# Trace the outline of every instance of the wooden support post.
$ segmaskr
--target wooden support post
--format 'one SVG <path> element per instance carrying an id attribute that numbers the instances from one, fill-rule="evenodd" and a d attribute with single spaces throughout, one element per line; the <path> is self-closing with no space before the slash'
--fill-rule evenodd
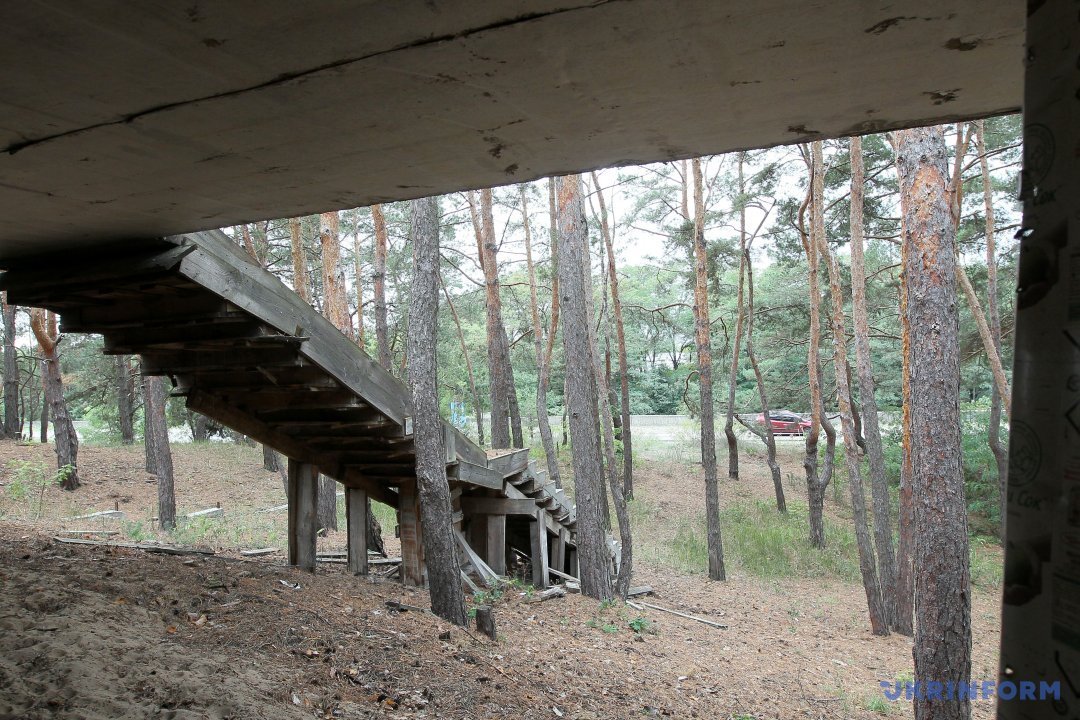
<path id="1" fill-rule="evenodd" d="M 367 492 L 361 488 L 353 487 L 346 487 L 346 509 L 348 553 L 348 571 L 357 575 L 368 575 L 367 539 L 368 513 Z"/>
<path id="2" fill-rule="evenodd" d="M 476 549 L 484 557 L 485 561 L 490 561 L 487 557 L 486 548 L 488 530 L 489 516 L 485 515 L 468 515 L 468 532 L 466 536 L 471 546 Z"/>
<path id="3" fill-rule="evenodd" d="M 499 575 L 506 575 L 505 559 L 506 553 L 506 515 L 489 515 L 487 519 L 487 531 L 483 547 L 486 561 L 493 571 Z"/>
<path id="4" fill-rule="evenodd" d="M 575 577 L 579 577 L 579 573 L 577 549 L 576 547 L 567 547 L 566 551 L 567 557 L 567 574 L 571 575 Z"/>
<path id="5" fill-rule="evenodd" d="M 552 545 L 553 549 L 551 554 L 550 567 L 561 572 L 565 572 L 566 541 L 569 533 L 564 529 L 560 529 L 558 533 L 552 540 Z"/>
<path id="6" fill-rule="evenodd" d="M 420 587 L 424 585 L 424 568 L 422 531 L 419 508 L 419 498 L 415 478 L 408 478 L 401 481 L 399 488 L 399 534 L 402 554 L 401 579 L 405 585 Z"/>
<path id="7" fill-rule="evenodd" d="M 319 473 L 314 465 L 288 458 L 288 522 L 289 564 L 311 571 L 315 570 L 317 522 L 316 503 Z"/>
<path id="8" fill-rule="evenodd" d="M 533 586 L 537 589 L 541 590 L 548 587 L 548 554 L 547 531 L 543 510 L 537 510 L 532 528 L 531 558 L 533 574 Z"/>

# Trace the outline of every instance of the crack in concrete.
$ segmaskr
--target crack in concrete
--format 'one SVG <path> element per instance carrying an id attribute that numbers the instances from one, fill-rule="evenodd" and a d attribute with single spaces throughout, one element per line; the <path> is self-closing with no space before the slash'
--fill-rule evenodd
<path id="1" fill-rule="evenodd" d="M 22 140 L 8 145 L 1 150 L 5 154 L 14 155 L 26 149 L 106 127 L 125 125 L 145 117 L 186 106 L 219 99 L 234 97 L 276 86 L 369 60 L 380 56 L 466 38 L 476 34 L 501 29 L 581 10 L 591 10 L 614 2 L 626 2 L 631 0 L 595 0 L 587 3 L 540 13 L 526 13 L 480 26 L 399 45 L 360 56 L 335 61 L 310 68 L 281 74 L 274 78 L 257 84 L 200 97 L 168 103 L 129 113 L 117 119 L 98 123 L 37 138 Z"/>

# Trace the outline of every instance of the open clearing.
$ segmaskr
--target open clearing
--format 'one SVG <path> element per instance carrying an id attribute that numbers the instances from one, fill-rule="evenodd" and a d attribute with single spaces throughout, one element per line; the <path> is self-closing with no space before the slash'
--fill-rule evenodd
<path id="1" fill-rule="evenodd" d="M 280 477 L 262 470 L 260 450 L 232 445 L 174 445 L 178 510 L 182 514 L 222 504 L 224 518 L 187 521 L 173 541 L 214 547 L 216 556 L 165 556 L 124 549 L 62 545 L 49 538 L 58 529 L 117 530 L 119 540 L 158 540 L 150 521 L 156 489 L 143 469 L 142 448 L 83 447 L 79 466 L 87 485 L 67 494 L 37 477 L 54 462 L 51 447 L 0 442 L 0 688 L 0 718 L 290 718 L 294 717 L 615 718 L 646 716 L 729 718 L 910 718 L 910 703 L 884 701 L 878 682 L 911 676 L 911 640 L 870 636 L 861 586 L 844 578 L 847 549 L 833 547 L 828 561 L 806 564 L 804 551 L 781 552 L 748 530 L 805 535 L 805 501 L 798 443 L 785 443 L 782 450 L 791 519 L 779 522 L 767 510 L 773 490 L 760 456 L 744 452 L 742 480 L 722 482 L 730 581 L 713 584 L 693 570 L 704 495 L 690 435 L 659 440 L 642 435 L 634 511 L 638 563 L 635 584 L 651 584 L 657 593 L 648 601 L 729 625 L 720 629 L 655 611 L 603 605 L 577 595 L 532 604 L 524 587 L 507 588 L 495 602 L 499 641 L 492 642 L 421 612 L 391 610 L 387 600 L 423 607 L 427 596 L 390 580 L 352 578 L 338 565 L 322 565 L 313 576 L 284 566 L 284 553 L 241 560 L 240 548 L 284 547 L 284 511 L 258 512 L 285 502 Z M 1001 552 L 981 548 L 973 596 L 974 678 L 996 677 L 999 629 L 998 591 L 992 577 Z M 73 520 L 76 516 L 118 507 L 125 519 Z M 834 527 L 846 527 L 844 508 L 828 493 Z M 344 532 L 320 540 L 320 550 L 344 546 Z M 992 702 L 974 702 L 973 718 L 991 718 Z M 388 530 L 388 551 L 397 546 Z"/>

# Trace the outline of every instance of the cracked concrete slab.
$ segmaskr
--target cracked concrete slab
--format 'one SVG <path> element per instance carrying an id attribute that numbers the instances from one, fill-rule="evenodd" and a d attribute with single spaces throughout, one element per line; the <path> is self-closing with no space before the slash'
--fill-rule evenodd
<path id="1" fill-rule="evenodd" d="M 504 183 L 602 166 L 655 161 L 1013 111 L 1022 95 L 1023 4 L 1003 0 L 881 3 L 761 0 L 753 3 L 647 0 L 442 2 L 418 0 L 332 5 L 313 13 L 310 5 L 285 1 L 230 3 L 104 0 L 94 3 L 13 3 L 2 12 L 10 40 L 0 48 L 0 63 L 19 70 L 0 76 L 0 197 L 0 259 L 108 240 L 162 235 Z"/>

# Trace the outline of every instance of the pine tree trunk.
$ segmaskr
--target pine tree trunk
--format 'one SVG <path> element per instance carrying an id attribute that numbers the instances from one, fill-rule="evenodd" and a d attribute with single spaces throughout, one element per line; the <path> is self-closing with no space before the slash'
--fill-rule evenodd
<path id="1" fill-rule="evenodd" d="M 359 222 L 357 219 L 357 227 L 354 232 L 353 240 L 354 266 L 354 277 L 357 308 L 356 317 L 356 340 L 359 347 L 363 349 L 365 346 L 365 333 L 363 319 L 363 294 L 362 271 Z"/>
<path id="2" fill-rule="evenodd" d="M 134 444 L 134 383 L 131 370 L 130 357 L 125 355 L 115 356 L 116 389 L 118 418 L 122 444 L 129 445 Z"/>
<path id="3" fill-rule="evenodd" d="M 821 237 L 818 250 L 828 269 L 832 310 L 831 318 L 837 395 L 845 450 L 845 456 L 861 575 L 866 596 L 872 632 L 876 635 L 889 635 L 889 619 L 886 612 L 878 576 L 873 547 L 868 524 L 857 434 L 852 413 L 851 392 L 848 370 L 843 300 L 839 267 L 828 246 L 826 237 Z"/>
<path id="4" fill-rule="evenodd" d="M 908 312 L 908 285 L 906 272 L 901 272 L 900 313 L 902 348 L 902 390 L 901 459 L 898 501 L 899 510 L 898 519 L 897 583 L 896 591 L 897 599 L 896 631 L 907 636 L 914 635 L 914 515 L 912 489 L 911 424 L 911 372 L 910 327 Z M 901 267 L 906 267 L 908 250 L 906 245 L 901 244 Z M 903 217 L 901 223 L 901 237 L 906 234 Z"/>
<path id="5" fill-rule="evenodd" d="M 451 622 L 465 627 L 467 621 L 453 523 L 450 495 L 446 473 L 444 440 L 439 408 L 437 374 L 437 337 L 439 258 L 439 211 L 436 197 L 412 201 L 410 239 L 413 250 L 413 277 L 408 329 L 409 381 L 412 397 L 417 480 L 428 582 L 432 612 Z"/>
<path id="6" fill-rule="evenodd" d="M 986 260 L 987 268 L 987 311 L 990 331 L 997 356 L 1001 358 L 1001 323 L 997 296 L 998 290 L 994 208 L 992 183 L 986 154 L 984 121 L 980 120 L 975 123 L 975 135 L 979 156 L 984 199 Z M 1001 443 L 1000 432 L 1003 399 L 996 384 L 992 393 L 988 427 L 988 445 L 995 458 L 999 488 L 1000 536 L 1005 539 L 1008 451 Z"/>
<path id="7" fill-rule="evenodd" d="M 554 480 L 558 481 L 557 458 L 547 405 L 547 384 L 550 370 L 545 367 L 549 360 L 546 355 L 543 329 L 540 319 L 536 275 L 532 252 L 532 237 L 525 185 L 519 185 L 521 208 L 525 233 L 526 262 L 530 288 L 530 305 L 538 378 L 536 397 L 536 407 L 537 421 L 548 467 L 555 466 L 556 470 L 554 476 L 548 475 Z M 558 320 L 555 316 L 552 325 L 553 330 Z M 553 292 L 557 297 L 557 288 Z"/>
<path id="8" fill-rule="evenodd" d="M 269 472 L 279 472 L 282 466 L 280 458 L 271 446 L 264 444 L 262 445 L 263 463 L 263 469 Z"/>
<path id="9" fill-rule="evenodd" d="M 591 302 L 581 269 L 588 254 L 588 237 L 580 176 L 565 176 L 556 179 L 559 235 L 558 264 L 563 343 L 566 361 L 566 404 L 569 418 L 578 520 L 578 549 L 581 592 L 586 596 L 603 600 L 613 598 L 610 561 L 605 534 L 603 473 L 598 443 L 599 431 L 597 415 L 598 400 L 590 359 L 587 303 Z"/>
<path id="10" fill-rule="evenodd" d="M 780 466 L 777 457 L 775 438 L 770 418 L 770 408 L 763 376 L 759 366 L 753 344 L 754 312 L 754 297 L 753 268 L 748 247 L 744 254 L 745 259 L 747 286 L 747 313 L 746 352 L 754 373 L 764 420 L 763 437 L 767 449 L 766 462 L 771 474 L 778 513 L 787 513 L 787 511 Z"/>
<path id="11" fill-rule="evenodd" d="M 42 400 L 41 411 L 39 415 L 39 441 L 42 445 L 48 443 L 49 436 L 50 410 L 50 388 L 48 384 L 50 380 L 46 371 L 48 369 L 42 366 L 42 392 L 41 396 Z"/>
<path id="12" fill-rule="evenodd" d="M 7 304 L 7 295 L 5 291 L 0 298 L 0 311 L 3 323 L 3 359 L 4 375 L 3 397 L 4 401 L 3 434 L 9 438 L 17 438 L 20 434 L 19 392 L 20 376 L 15 343 L 16 337 L 15 306 Z"/>
<path id="13" fill-rule="evenodd" d="M 47 427 L 49 413 L 52 417 L 55 433 L 55 451 L 57 458 L 58 477 L 64 490 L 76 490 L 80 485 L 77 463 L 79 441 L 64 398 L 58 346 L 60 340 L 55 313 L 34 308 L 31 313 L 31 327 L 41 350 L 44 398 L 48 413 L 43 410 L 43 424 Z"/>
<path id="14" fill-rule="evenodd" d="M 615 323 L 620 383 L 621 435 L 623 447 L 623 485 L 626 498 L 633 499 L 633 461 L 629 373 L 624 321 L 621 302 L 615 254 L 613 248 L 613 239 L 605 200 L 594 172 L 592 178 L 597 190 L 601 221 L 601 228 L 607 254 L 609 279 Z"/>
<path id="15" fill-rule="evenodd" d="M 144 407 L 144 442 L 148 472 L 157 477 L 158 495 L 158 510 L 159 526 L 164 530 L 171 530 L 176 528 L 176 508 L 174 488 L 174 472 L 168 433 L 166 410 L 166 400 L 167 394 L 163 379 L 157 376 L 144 376 L 143 381 Z"/>
<path id="16" fill-rule="evenodd" d="M 887 621 L 891 628 L 895 628 L 897 615 L 896 594 L 896 561 L 894 549 L 891 516 L 891 503 L 885 465 L 871 356 L 869 320 L 866 299 L 866 279 L 863 240 L 864 173 L 861 137 L 852 137 L 850 143 L 851 183 L 849 220 L 851 244 L 852 310 L 859 392 L 862 408 L 865 445 L 871 479 L 874 536 L 879 578 Z M 815 143 L 815 159 L 820 160 L 820 141 Z"/>
<path id="17" fill-rule="evenodd" d="M 392 361 L 390 349 L 386 297 L 386 267 L 388 247 L 388 235 L 382 205 L 376 204 L 371 206 L 375 235 L 373 278 L 374 305 L 377 357 L 379 362 L 387 371 L 392 371 Z"/>
<path id="18" fill-rule="evenodd" d="M 355 339 L 348 308 L 344 274 L 339 267 L 340 258 L 339 217 L 337 212 L 320 214 L 320 238 L 322 262 L 323 315 L 348 338 Z"/>
<path id="19" fill-rule="evenodd" d="M 708 575 L 711 580 L 721 581 L 726 579 L 720 519 L 719 484 L 716 459 L 714 418 L 715 406 L 713 393 L 711 331 L 707 278 L 707 261 L 704 220 L 704 192 L 700 157 L 691 160 L 694 193 L 694 218 L 693 231 L 695 280 L 694 291 L 695 342 L 697 350 L 701 430 L 700 439 L 705 488 L 708 558 Z"/>
<path id="20" fill-rule="evenodd" d="M 321 531 L 326 532 L 338 529 L 337 514 L 337 482 L 331 477 L 320 474 L 318 483 L 317 498 L 317 524 Z"/>
<path id="21" fill-rule="evenodd" d="M 552 293 L 549 329 L 539 373 L 537 393 L 537 411 L 547 420 L 548 416 L 547 403 L 547 395 L 549 390 L 555 343 L 559 328 L 560 315 L 558 261 L 558 218 L 555 195 L 555 179 L 548 178 L 549 199 L 550 249 L 552 268 Z M 546 441 L 541 436 L 544 443 L 549 478 L 559 489 L 563 488 L 554 438 L 550 436 Z M 564 446 L 566 441 L 566 427 L 564 422 L 562 427 Z M 551 435 L 550 422 L 547 429 Z"/>
<path id="22" fill-rule="evenodd" d="M 915 633 L 915 680 L 966 683 L 970 675 L 971 651 L 969 549 L 962 466 L 958 388 L 959 382 L 959 334 L 955 280 L 955 231 L 946 194 L 948 161 L 941 127 L 898 131 L 893 134 L 904 224 L 902 241 L 907 247 L 904 269 L 908 285 L 908 305 L 911 363 L 911 424 L 912 494 L 914 501 Z M 915 699 L 915 718 L 969 718 L 971 704 L 965 701 L 944 703 Z"/>
<path id="23" fill-rule="evenodd" d="M 819 472 L 818 461 L 820 428 L 823 422 L 823 408 L 819 351 L 820 347 L 820 303 L 818 237 L 824 234 L 823 202 L 824 188 L 824 165 L 811 161 L 811 186 L 807 201 L 801 205 L 799 215 L 799 230 L 808 264 L 809 318 L 808 341 L 808 379 L 811 407 L 811 426 L 806 433 L 804 465 L 807 484 L 810 543 L 817 548 L 825 548 L 826 540 L 823 511 L 828 479 Z M 806 233 L 804 215 L 808 204 L 811 208 L 811 234 Z"/>
<path id="24" fill-rule="evenodd" d="M 728 477 L 733 480 L 739 480 L 739 438 L 734 431 L 735 407 L 735 387 L 739 382 L 739 361 L 743 332 L 743 285 L 746 274 L 746 233 L 744 227 L 739 234 L 739 292 L 735 299 L 735 336 L 731 351 L 731 366 L 728 372 L 728 414 L 724 424 L 724 434 L 728 441 Z M 741 195 L 745 190 L 745 182 L 743 176 L 743 163 L 746 156 L 740 151 L 739 156 L 739 190 Z"/>
<path id="25" fill-rule="evenodd" d="M 509 347 L 502 314 L 497 251 L 492 207 L 493 199 L 491 189 L 480 190 L 479 210 L 477 210 L 473 192 L 468 194 L 477 238 L 480 263 L 485 279 L 485 300 L 488 347 L 489 387 L 491 407 L 491 442 L 493 448 L 523 447 L 520 412 L 514 413 L 517 402 Z"/>
<path id="26" fill-rule="evenodd" d="M 295 292 L 306 302 L 310 304 L 311 300 L 308 282 L 306 252 L 302 240 L 300 218 L 291 218 L 288 222 L 290 234 L 292 260 L 293 264 L 293 281 Z"/>

